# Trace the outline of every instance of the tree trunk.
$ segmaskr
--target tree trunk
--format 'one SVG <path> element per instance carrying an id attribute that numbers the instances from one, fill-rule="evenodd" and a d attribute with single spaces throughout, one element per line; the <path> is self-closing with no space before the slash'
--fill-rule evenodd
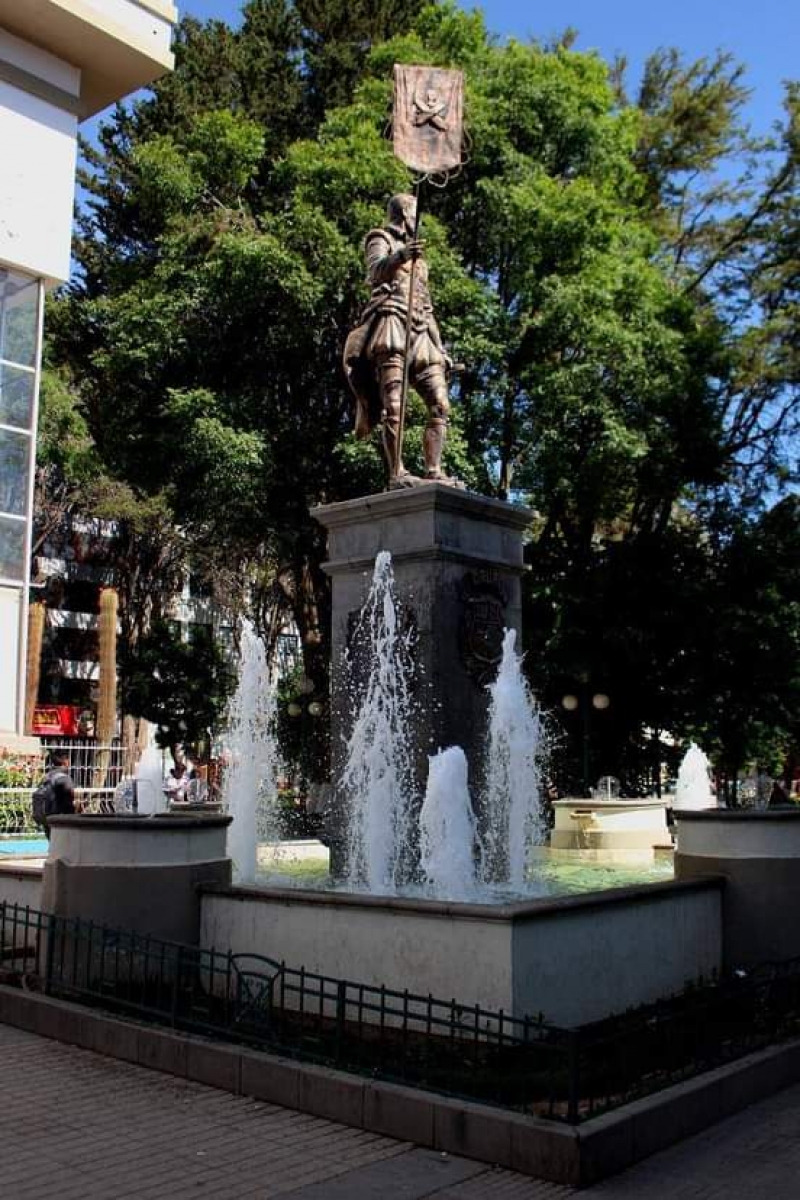
<path id="1" fill-rule="evenodd" d="M 100 594 L 100 608 L 98 622 L 99 648 L 99 692 L 96 729 L 98 746 L 103 747 L 98 753 L 92 786 L 104 787 L 110 759 L 110 746 L 115 732 L 117 712 L 116 701 L 117 684 L 116 661 L 118 597 L 115 588 L 103 588 Z"/>
<path id="2" fill-rule="evenodd" d="M 42 646 L 46 612 L 46 605 L 40 601 L 30 605 L 29 612 L 26 675 L 26 698 L 24 731 L 28 734 L 32 733 L 34 710 L 37 702 L 40 679 Z"/>
<path id="3" fill-rule="evenodd" d="M 134 774 L 136 763 L 138 759 L 136 730 L 137 726 L 136 718 L 127 713 L 123 718 L 121 724 L 122 756 L 122 772 L 125 777 Z"/>

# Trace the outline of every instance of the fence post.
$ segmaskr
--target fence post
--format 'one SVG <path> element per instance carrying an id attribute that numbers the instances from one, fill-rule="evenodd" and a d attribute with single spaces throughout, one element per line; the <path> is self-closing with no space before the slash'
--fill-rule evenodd
<path id="1" fill-rule="evenodd" d="M 44 985 L 44 995 L 51 995 L 53 974 L 55 949 L 55 937 L 57 921 L 55 914 L 49 914 L 48 918 L 47 933 L 47 944 L 45 970 Z"/>
<path id="2" fill-rule="evenodd" d="M 182 974 L 182 966 L 183 948 L 180 943 L 177 948 L 175 967 L 175 976 L 173 984 L 173 995 L 171 1017 L 171 1023 L 174 1028 L 177 1024 Z"/>
<path id="3" fill-rule="evenodd" d="M 342 1057 L 346 1018 L 346 982 L 343 980 L 339 980 L 337 986 L 336 1019 L 336 1061 L 340 1062 Z"/>
<path id="4" fill-rule="evenodd" d="M 567 1119 L 570 1124 L 577 1124 L 579 1117 L 580 1093 L 580 1036 L 578 1030 L 569 1030 L 568 1035 L 568 1086 Z"/>

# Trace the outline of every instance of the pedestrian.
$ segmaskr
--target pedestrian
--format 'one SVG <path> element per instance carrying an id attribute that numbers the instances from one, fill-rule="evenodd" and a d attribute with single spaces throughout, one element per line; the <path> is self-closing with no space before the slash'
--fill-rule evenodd
<path id="1" fill-rule="evenodd" d="M 34 791 L 32 805 L 34 821 L 42 828 L 48 841 L 50 840 L 50 817 L 57 815 L 70 815 L 76 813 L 74 781 L 69 773 L 69 756 L 67 751 L 56 749 L 50 753 L 47 773 L 42 781 Z"/>
<path id="2" fill-rule="evenodd" d="M 768 804 L 768 808 L 783 807 L 789 804 L 789 791 L 787 783 L 782 779 L 779 778 L 774 780 Z"/>

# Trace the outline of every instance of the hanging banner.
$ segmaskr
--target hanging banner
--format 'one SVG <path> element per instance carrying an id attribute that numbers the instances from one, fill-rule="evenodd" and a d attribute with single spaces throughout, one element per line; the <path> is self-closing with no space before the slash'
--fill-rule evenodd
<path id="1" fill-rule="evenodd" d="M 441 174 L 456 168 L 462 164 L 463 103 L 463 75 L 462 71 L 423 66 L 402 66 L 395 64 L 394 71 L 393 138 L 395 155 L 416 173 L 426 175 Z"/>

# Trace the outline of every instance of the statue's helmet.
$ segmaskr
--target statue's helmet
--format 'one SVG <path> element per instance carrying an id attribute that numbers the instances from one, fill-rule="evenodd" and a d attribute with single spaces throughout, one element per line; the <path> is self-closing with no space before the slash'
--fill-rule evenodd
<path id="1" fill-rule="evenodd" d="M 387 218 L 390 223 L 402 227 L 406 225 L 413 226 L 416 214 L 416 199 L 414 195 L 406 193 L 399 193 L 390 198 L 387 208 Z"/>

